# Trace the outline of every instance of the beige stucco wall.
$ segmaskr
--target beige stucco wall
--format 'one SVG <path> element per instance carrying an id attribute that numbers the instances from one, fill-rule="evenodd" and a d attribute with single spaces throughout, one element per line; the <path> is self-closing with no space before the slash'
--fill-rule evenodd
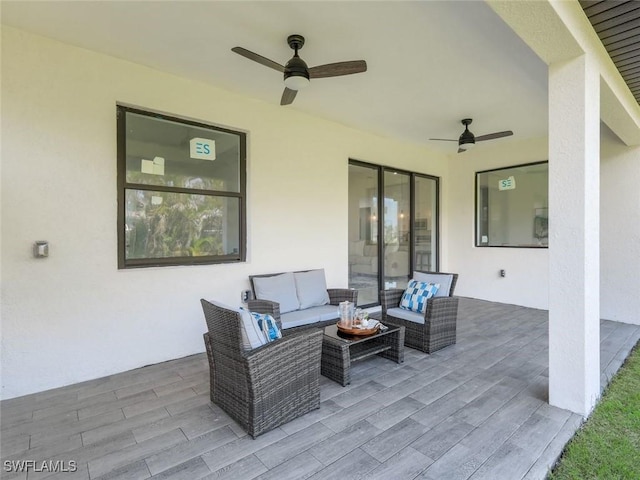
<path id="1" fill-rule="evenodd" d="M 2 28 L 2 397 L 7 398 L 93 378 L 203 351 L 202 334 L 205 328 L 199 300 L 203 297 L 239 305 L 241 290 L 248 288 L 248 274 L 325 267 L 329 286 L 347 286 L 347 238 L 348 158 L 354 158 L 439 176 L 446 174 L 446 159 L 422 147 L 375 136 L 273 104 L 269 104 L 93 52 L 73 47 L 7 27 Z M 116 236 L 116 102 L 187 117 L 248 132 L 248 261 L 240 264 L 118 270 Z M 50 241 L 50 258 L 33 259 L 30 248 L 35 240 Z"/>

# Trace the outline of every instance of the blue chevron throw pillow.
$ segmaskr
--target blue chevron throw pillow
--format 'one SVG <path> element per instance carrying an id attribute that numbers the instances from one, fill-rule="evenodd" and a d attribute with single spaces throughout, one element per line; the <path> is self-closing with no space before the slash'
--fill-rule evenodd
<path id="1" fill-rule="evenodd" d="M 425 312 L 428 299 L 435 295 L 441 284 L 436 284 L 411 280 L 408 285 L 401 299 L 400 308 L 413 311 L 419 313 L 423 313 Z"/>
<path id="2" fill-rule="evenodd" d="M 282 337 L 282 334 L 275 320 L 272 315 L 268 314 L 263 314 L 255 312 L 250 312 L 253 317 L 257 322 L 265 337 L 268 343 Z"/>

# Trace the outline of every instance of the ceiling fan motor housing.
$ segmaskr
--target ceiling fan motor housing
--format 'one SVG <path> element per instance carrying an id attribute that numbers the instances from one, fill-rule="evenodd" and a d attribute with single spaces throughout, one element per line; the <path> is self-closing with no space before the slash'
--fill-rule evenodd
<path id="1" fill-rule="evenodd" d="M 289 45 L 295 52 L 294 56 L 286 63 L 284 73 L 284 80 L 286 87 L 295 90 L 303 88 L 309 84 L 310 78 L 307 64 L 298 55 L 298 50 L 303 46 L 305 41 L 303 36 L 296 34 L 288 36 L 287 41 Z"/>
<path id="2" fill-rule="evenodd" d="M 472 119 L 464 119 L 460 122 L 466 127 L 464 131 L 459 138 L 459 148 L 468 148 L 475 145 L 475 137 L 472 132 L 469 132 L 468 125 L 472 123 Z"/>
<path id="3" fill-rule="evenodd" d="M 307 65 L 299 56 L 295 56 L 289 60 L 285 66 L 284 79 L 286 79 L 292 76 L 300 76 L 305 77 L 308 81 L 309 77 L 309 74 Z"/>

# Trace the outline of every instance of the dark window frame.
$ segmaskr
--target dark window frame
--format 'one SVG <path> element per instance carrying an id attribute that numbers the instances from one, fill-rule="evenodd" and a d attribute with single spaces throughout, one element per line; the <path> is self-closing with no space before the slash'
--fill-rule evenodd
<path id="1" fill-rule="evenodd" d="M 246 261 L 247 228 L 246 221 L 246 140 L 246 133 L 239 131 L 178 117 L 121 105 L 117 105 L 117 235 L 118 269 L 125 269 L 147 267 L 240 263 Z M 239 192 L 195 189 L 157 185 L 134 183 L 126 182 L 126 113 L 132 113 L 239 136 L 240 149 L 239 168 Z M 188 256 L 136 259 L 126 259 L 126 236 L 125 232 L 126 216 L 126 205 L 125 196 L 127 190 L 141 190 L 218 197 L 237 198 L 239 202 L 240 217 L 239 234 L 239 251 L 233 254 L 223 255 Z"/>
<path id="2" fill-rule="evenodd" d="M 547 164 L 550 162 L 546 160 L 526 163 L 484 170 L 475 172 L 474 204 L 474 248 L 505 248 L 528 249 L 548 249 L 548 245 L 484 245 L 480 243 L 480 231 L 478 223 L 479 219 L 479 175 L 485 173 L 490 173 L 499 171 L 536 165 Z"/>
<path id="3" fill-rule="evenodd" d="M 438 272 L 440 267 L 441 238 L 440 231 L 440 177 L 436 176 L 402 169 L 395 167 L 372 163 L 352 158 L 348 158 L 348 165 L 370 168 L 376 172 L 378 189 L 378 198 L 384 198 L 384 176 L 385 172 L 396 172 L 400 174 L 407 174 L 410 178 L 410 197 L 409 202 L 410 228 L 412 233 L 409 244 L 409 270 L 412 274 L 415 268 L 415 229 L 414 206 L 415 198 L 416 178 L 423 178 L 435 181 L 435 214 L 434 223 L 432 228 L 435 232 L 436 238 L 435 246 L 436 250 L 435 263 L 431 270 Z M 379 288 L 384 289 L 384 228 L 378 228 L 377 236 L 378 258 L 378 272 L 377 277 Z M 379 222 L 383 225 L 384 219 L 384 201 L 378 201 L 378 209 L 376 213 Z M 379 302 L 359 306 L 362 308 L 367 308 L 379 305 Z"/>

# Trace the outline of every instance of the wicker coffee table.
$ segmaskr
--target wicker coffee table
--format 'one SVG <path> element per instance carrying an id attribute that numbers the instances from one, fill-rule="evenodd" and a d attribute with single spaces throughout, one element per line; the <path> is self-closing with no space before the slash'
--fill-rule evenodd
<path id="1" fill-rule="evenodd" d="M 350 368 L 352 362 L 363 359 L 376 354 L 399 363 L 404 362 L 404 344 L 405 326 L 389 326 L 389 329 L 367 336 L 357 336 L 347 335 L 339 332 L 336 325 L 331 325 L 324 328 L 321 363 L 321 374 L 345 386 L 350 383 Z"/>

